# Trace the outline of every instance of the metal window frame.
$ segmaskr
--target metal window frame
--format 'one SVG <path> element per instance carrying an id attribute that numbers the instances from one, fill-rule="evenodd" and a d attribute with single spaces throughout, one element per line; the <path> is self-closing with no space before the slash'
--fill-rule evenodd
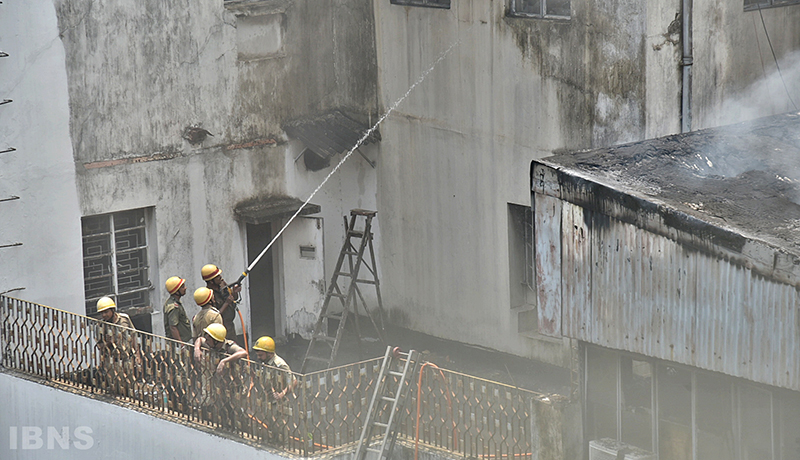
<path id="1" fill-rule="evenodd" d="M 509 3 L 508 15 L 513 17 L 524 18 L 549 19 L 555 19 L 566 20 L 571 19 L 571 6 L 572 0 L 570 0 L 570 15 L 567 16 L 550 14 L 548 13 L 547 2 L 549 0 L 541 0 L 541 4 L 539 13 L 526 13 L 517 11 L 517 3 L 525 1 L 526 0 L 510 0 Z"/>
<path id="2" fill-rule="evenodd" d="M 531 292 L 536 292 L 535 258 L 534 230 L 533 221 L 533 209 L 531 205 L 525 208 L 523 221 L 524 231 L 525 267 L 525 283 Z"/>
<path id="3" fill-rule="evenodd" d="M 109 224 L 109 231 L 88 235 L 82 234 L 82 242 L 86 237 L 109 236 L 109 253 L 96 254 L 82 257 L 82 260 L 93 259 L 110 256 L 112 288 L 114 291 L 103 295 L 110 295 L 117 299 L 121 296 L 151 290 L 152 286 L 150 259 L 150 248 L 148 230 L 148 215 L 147 208 L 137 208 L 105 214 L 85 216 L 81 219 L 107 216 Z M 124 228 L 119 231 L 143 230 L 144 245 L 118 250 L 116 248 L 116 237 L 117 231 L 115 223 L 115 216 L 129 211 L 141 211 L 145 220 L 143 224 Z M 147 254 L 147 262 L 136 269 L 120 270 L 117 264 L 117 255 L 139 251 L 143 249 Z M 137 272 L 145 269 L 147 273 L 147 284 L 139 287 L 120 292 L 119 283 L 119 275 Z M 88 280 L 98 279 L 103 277 L 87 277 L 83 275 L 84 284 Z M 85 302 L 95 301 L 103 296 L 97 297 L 85 298 Z M 89 312 L 87 307 L 87 315 L 96 313 L 96 311 Z"/>

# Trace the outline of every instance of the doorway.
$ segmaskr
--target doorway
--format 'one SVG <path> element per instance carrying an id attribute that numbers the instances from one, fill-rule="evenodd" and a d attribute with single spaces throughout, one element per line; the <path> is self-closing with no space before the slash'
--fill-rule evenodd
<path id="1" fill-rule="evenodd" d="M 248 274 L 249 282 L 250 320 L 251 326 L 252 342 L 264 335 L 275 337 L 276 327 L 276 317 L 273 260 L 272 253 L 275 249 L 274 245 Z M 247 224 L 247 250 L 248 266 L 270 242 L 273 236 L 270 222 L 261 224 Z"/>

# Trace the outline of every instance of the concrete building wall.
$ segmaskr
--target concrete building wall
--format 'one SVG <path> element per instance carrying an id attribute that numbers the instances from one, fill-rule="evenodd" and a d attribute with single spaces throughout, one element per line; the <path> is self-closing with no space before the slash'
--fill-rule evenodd
<path id="1" fill-rule="evenodd" d="M 75 218 L 80 212 L 70 137 L 67 77 L 65 70 L 65 49 L 57 36 L 56 11 L 51 2 L 16 2 L 0 4 L 0 50 L 10 55 L 0 59 L 0 100 L 11 99 L 11 103 L 0 105 L 0 151 L 13 147 L 15 151 L 0 153 L 0 201 L 0 234 L 0 246 L 17 245 L 0 248 L 0 292 L 52 306 L 82 305 L 83 289 L 81 274 L 80 220 Z"/>
<path id="2" fill-rule="evenodd" d="M 515 18 L 507 16 L 508 2 L 479 0 L 451 2 L 450 9 L 406 7 L 375 0 L 381 104 L 388 110 L 447 50 L 452 49 L 383 124 L 379 169 L 378 211 L 383 215 L 382 259 L 386 303 L 395 320 L 416 330 L 564 365 L 567 355 L 559 342 L 518 334 L 518 312 L 510 308 L 507 203 L 530 204 L 527 174 L 530 160 L 563 151 L 602 147 L 679 132 L 681 117 L 681 2 L 593 2 L 572 0 L 570 20 Z M 759 36 L 761 55 L 756 49 L 752 33 L 754 13 L 744 12 L 742 2 L 694 1 L 693 19 L 694 45 L 693 114 L 696 128 L 717 123 L 724 104 L 760 77 L 759 56 L 767 56 L 764 36 Z M 798 47 L 797 7 L 765 10 L 766 27 L 776 30 L 778 58 L 785 59 Z M 773 114 L 787 109 L 784 103 L 768 108 Z M 730 111 L 745 120 L 750 114 Z"/>
<path id="3" fill-rule="evenodd" d="M 695 1 L 694 28 L 693 101 L 693 130 L 716 126 L 797 110 L 800 105 L 800 43 L 800 31 L 797 26 L 800 21 L 800 8 L 796 5 L 744 12 L 741 1 Z"/>
<path id="4" fill-rule="evenodd" d="M 473 1 L 453 2 L 449 10 L 401 7 L 381 1 L 375 2 L 381 100 L 387 109 L 452 44 L 454 48 L 384 123 L 379 170 L 379 212 L 385 210 L 382 263 L 389 307 L 397 321 L 425 332 L 564 365 L 568 356 L 560 341 L 527 338 L 517 333 L 517 313 L 510 308 L 507 203 L 530 204 L 527 176 L 529 161 L 560 149 L 577 149 L 644 138 L 647 119 L 645 58 L 651 54 L 674 56 L 672 45 L 655 52 L 647 45 L 649 35 L 665 33 L 676 11 L 663 7 L 658 10 L 659 20 L 648 21 L 648 3 L 630 2 L 607 4 L 574 1 L 571 20 L 543 20 L 506 17 L 506 2 Z M 675 122 L 651 113 L 654 122 L 675 127 Z M 674 89 L 674 74 L 663 79 Z"/>
<path id="5" fill-rule="evenodd" d="M 309 174 L 296 158 L 296 142 L 288 142 L 280 126 L 290 120 L 341 106 L 367 115 L 377 112 L 373 15 L 370 3 L 352 0 L 287 2 L 282 0 L 177 2 L 105 2 L 101 8 L 93 1 L 55 1 L 36 0 L 13 6 L 3 17 L 9 25 L 2 34 L 3 50 L 22 50 L 15 59 L 20 72 L 3 82 L 22 103 L 3 134 L 19 151 L 0 158 L 9 165 L 0 174 L 16 180 L 8 183 L 8 195 L 21 195 L 35 187 L 38 203 L 32 193 L 12 204 L 1 203 L 20 224 L 3 228 L 3 242 L 25 235 L 24 246 L 6 249 L 5 266 L 1 291 L 25 286 L 22 297 L 84 314 L 80 217 L 138 208 L 152 208 L 150 270 L 154 333 L 162 333 L 161 305 L 165 299 L 164 282 L 171 275 L 186 277 L 190 295 L 183 301 L 190 317 L 197 311 L 190 292 L 204 284 L 198 271 L 206 262 L 219 265 L 229 283 L 247 266 L 244 224 L 234 220 L 233 206 L 247 199 L 287 194 L 304 198 L 317 186 L 318 174 Z M 354 158 L 340 169 L 344 185 L 315 197 L 326 217 L 340 223 L 342 209 L 374 206 L 374 174 L 367 162 Z M 202 143 L 189 143 L 185 130 L 193 126 L 211 132 Z M 332 224 L 326 238 L 332 248 L 341 245 L 341 226 Z M 38 153 L 37 162 L 19 159 L 22 148 Z M 247 294 L 241 309 L 248 315 Z"/>
<path id="6" fill-rule="evenodd" d="M 313 329 L 319 309 L 312 308 L 310 297 L 321 292 L 323 296 L 316 299 L 317 306 L 321 307 L 325 292 L 329 285 L 345 237 L 344 233 L 343 216 L 349 217 L 350 210 L 358 208 L 377 211 L 377 193 L 378 169 L 374 168 L 357 152 L 353 152 L 339 170 L 328 178 L 327 182 L 316 193 L 312 199 L 312 203 L 323 204 L 318 216 L 323 220 L 324 274 L 320 277 L 324 286 L 305 286 L 307 289 L 297 293 L 304 303 L 298 311 L 298 317 L 314 318 L 310 324 L 305 323 L 306 330 L 291 328 L 291 332 L 305 333 Z M 291 194 L 305 199 L 317 190 L 330 174 L 332 169 L 343 159 L 345 155 L 338 155 L 331 158 L 331 166 L 317 171 L 306 170 L 302 158 L 294 162 L 305 147 L 300 141 L 293 140 L 288 143 L 286 167 L 287 186 Z M 364 156 L 377 164 L 386 160 L 380 157 L 380 147 L 373 144 L 362 146 L 358 149 Z M 374 247 L 376 254 L 381 251 L 381 222 L 386 216 L 379 212 L 373 221 Z M 375 309 L 377 305 L 374 289 L 366 288 L 361 290 L 370 308 Z M 296 270 L 306 270 L 301 265 Z M 383 269 L 378 263 L 379 273 Z"/>

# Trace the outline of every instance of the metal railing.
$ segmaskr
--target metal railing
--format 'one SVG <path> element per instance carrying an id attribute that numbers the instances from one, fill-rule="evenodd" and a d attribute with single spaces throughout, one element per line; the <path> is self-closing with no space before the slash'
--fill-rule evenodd
<path id="1" fill-rule="evenodd" d="M 206 351 L 200 360 L 193 359 L 192 346 L 171 339 L 120 327 L 80 315 L 0 295 L 0 366 L 94 393 L 100 393 L 201 426 L 239 436 L 243 439 L 298 455 L 308 456 L 353 444 L 358 441 L 383 358 L 378 358 L 307 374 L 288 372 L 244 359 L 227 365 L 218 373 L 219 357 Z M 535 402 L 540 394 L 425 364 L 410 382 L 411 393 L 398 425 L 399 437 L 471 458 L 532 458 L 532 414 Z M 289 384 L 295 388 L 278 400 L 275 395 Z"/>

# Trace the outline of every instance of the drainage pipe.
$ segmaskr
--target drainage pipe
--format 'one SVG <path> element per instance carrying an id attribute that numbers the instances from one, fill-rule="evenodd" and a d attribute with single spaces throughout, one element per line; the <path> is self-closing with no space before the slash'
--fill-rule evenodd
<path id="1" fill-rule="evenodd" d="M 681 65 L 682 69 L 681 114 L 681 133 L 691 132 L 692 128 L 691 96 L 692 86 L 692 67 L 693 63 L 692 46 L 692 18 L 693 0 L 682 0 L 682 35 L 681 39 L 682 47 L 682 54 Z"/>

